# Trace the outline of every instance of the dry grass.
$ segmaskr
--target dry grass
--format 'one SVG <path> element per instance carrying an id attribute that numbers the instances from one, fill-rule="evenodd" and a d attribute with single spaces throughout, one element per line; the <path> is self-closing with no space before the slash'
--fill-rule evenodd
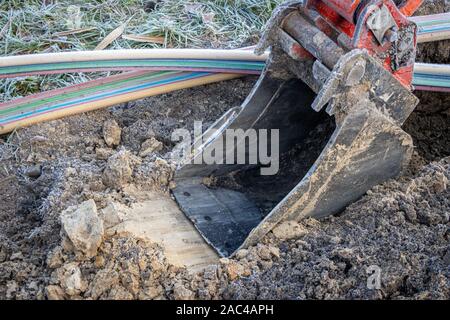
<path id="1" fill-rule="evenodd" d="M 255 43 L 265 22 L 279 0 L 201 0 L 197 1 L 181 0 L 165 0 L 157 2 L 155 8 L 151 10 L 153 1 L 143 0 L 71 0 L 0 0 L 0 56 L 45 52 L 52 52 L 76 50 L 93 50 L 112 30 L 127 22 L 124 34 L 137 36 L 154 37 L 161 40 L 154 42 L 141 42 L 119 37 L 108 45 L 108 49 L 170 47 L 195 47 L 232 48 Z M 73 74 L 0 80 L 0 100 L 6 100 L 28 94 L 81 82 L 104 75 L 98 74 Z"/>

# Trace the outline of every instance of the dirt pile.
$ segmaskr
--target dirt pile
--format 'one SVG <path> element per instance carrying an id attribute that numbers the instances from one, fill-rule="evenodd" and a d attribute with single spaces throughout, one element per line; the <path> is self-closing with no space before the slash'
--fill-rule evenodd
<path id="1" fill-rule="evenodd" d="M 161 250 L 157 245 L 133 238 L 124 236 L 108 238 L 99 247 L 97 255 L 92 259 L 82 258 L 76 259 L 71 247 L 64 244 L 53 249 L 48 256 L 48 266 L 54 270 L 50 276 L 49 283 L 45 289 L 47 297 L 51 299 L 79 299 L 83 298 L 98 299 L 164 299 L 168 298 L 167 292 L 172 292 L 176 282 L 175 277 L 181 277 L 183 270 L 171 266 L 167 263 Z"/>
<path id="2" fill-rule="evenodd" d="M 93 280 L 85 275 L 85 270 L 68 246 L 66 251 L 55 248 L 65 247 L 61 234 L 61 214 L 69 207 L 77 208 L 83 202 L 93 200 L 99 213 L 112 202 L 129 206 L 138 201 L 135 190 L 159 192 L 167 196 L 175 166 L 170 159 L 170 152 L 174 144 L 171 140 L 171 134 L 174 129 L 184 127 L 192 128 L 194 120 L 201 120 L 206 128 L 228 108 L 239 105 L 246 96 L 253 84 L 252 80 L 232 80 L 225 86 L 216 84 L 205 87 L 182 91 L 98 111 L 41 124 L 23 129 L 8 136 L 4 136 L 0 145 L 0 233 L 0 298 L 17 299 L 43 299 L 47 297 L 92 297 L 84 291 L 89 289 L 84 284 Z M 113 259 L 117 255 L 137 246 L 138 240 L 125 238 L 120 240 L 104 234 L 105 239 L 98 250 L 109 252 L 105 259 Z M 56 279 L 52 275 L 56 265 L 49 263 L 47 255 L 55 250 L 60 250 L 68 260 L 63 260 L 63 265 L 68 264 Z M 75 292 L 61 283 L 63 275 L 75 274 L 75 278 L 67 280 L 77 283 Z M 167 294 L 165 289 L 160 297 L 174 297 L 171 288 Z M 155 245 L 140 245 L 146 250 L 155 251 Z M 91 268 L 97 256 L 83 263 Z M 118 243 L 112 250 L 104 249 L 109 243 Z M 115 294 L 107 292 L 98 296 L 111 298 Z M 159 297 L 159 290 L 157 295 L 153 293 L 149 297 Z M 133 293 L 127 297 L 138 298 Z M 93 275 L 102 270 L 97 268 Z"/>
<path id="3" fill-rule="evenodd" d="M 45 290 L 46 296 L 51 299 L 170 299 L 219 298 L 227 284 L 228 279 L 235 279 L 239 276 L 250 275 L 251 270 L 235 270 L 233 266 L 240 266 L 233 261 L 223 261 L 224 268 L 213 264 L 198 274 L 189 273 L 185 268 L 176 267 L 168 263 L 161 246 L 135 238 L 131 235 L 123 234 L 111 236 L 105 235 L 105 239 L 99 248 L 96 256 L 92 258 L 77 256 L 71 243 L 64 239 L 61 245 L 53 249 L 48 256 L 46 265 L 53 270 Z"/>

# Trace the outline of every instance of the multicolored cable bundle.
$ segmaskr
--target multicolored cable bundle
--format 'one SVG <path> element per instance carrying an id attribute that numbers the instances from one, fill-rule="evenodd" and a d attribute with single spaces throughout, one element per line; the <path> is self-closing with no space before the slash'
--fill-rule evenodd
<path id="1" fill-rule="evenodd" d="M 264 68 L 267 55 L 257 56 L 250 50 L 173 49 L 145 49 L 143 50 L 124 50 L 69 52 L 17 56 L 0 58 L 0 78 L 7 78 L 34 75 L 75 72 L 114 71 L 125 71 L 120 74 L 60 89 L 39 93 L 0 104 L 0 134 L 10 132 L 16 128 L 109 106 L 116 104 L 177 90 L 236 78 L 246 74 L 259 74 Z M 417 90 L 450 91 L 450 66 L 416 63 L 413 83 Z M 450 14 L 435 15 L 413 18 L 420 28 L 419 42 L 435 41 L 450 38 Z"/>

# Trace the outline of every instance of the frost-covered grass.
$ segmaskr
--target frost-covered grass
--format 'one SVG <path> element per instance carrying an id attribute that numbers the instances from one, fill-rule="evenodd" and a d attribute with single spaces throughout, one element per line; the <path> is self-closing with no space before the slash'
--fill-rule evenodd
<path id="1" fill-rule="evenodd" d="M 139 42 L 119 37 L 108 45 L 108 49 L 130 48 L 181 47 L 193 47 L 234 48 L 255 43 L 265 22 L 269 17 L 273 9 L 280 0 L 167 0 L 159 1 L 137 0 L 14 0 L 0 0 L 0 56 L 34 53 L 80 50 L 92 50 L 114 29 L 126 23 L 124 35 L 156 37 L 164 43 Z M 0 100 L 8 100 L 12 98 L 84 81 L 106 75 L 105 74 L 70 74 L 0 80 Z"/>

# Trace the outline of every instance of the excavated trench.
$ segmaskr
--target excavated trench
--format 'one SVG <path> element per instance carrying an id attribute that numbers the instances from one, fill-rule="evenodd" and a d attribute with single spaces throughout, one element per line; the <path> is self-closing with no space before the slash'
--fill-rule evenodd
<path id="1" fill-rule="evenodd" d="M 450 97 L 448 93 L 414 92 L 419 97 L 420 101 L 418 106 L 405 123 L 403 127 L 405 131 L 409 133 L 413 138 L 417 153 L 427 162 L 435 161 L 441 159 L 450 155 L 450 114 L 449 110 L 450 104 Z"/>

